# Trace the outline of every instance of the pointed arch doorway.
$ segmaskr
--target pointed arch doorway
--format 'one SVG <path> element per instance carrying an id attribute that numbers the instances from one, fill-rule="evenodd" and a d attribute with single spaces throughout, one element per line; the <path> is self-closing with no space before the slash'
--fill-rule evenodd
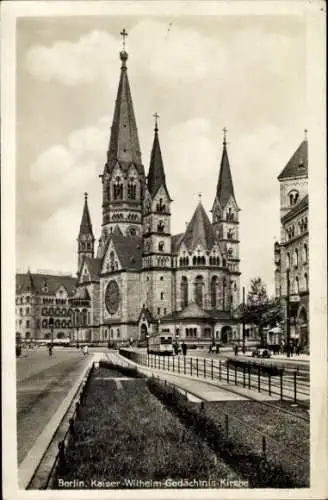
<path id="1" fill-rule="evenodd" d="M 148 333 L 148 329 L 145 323 L 142 323 L 140 330 L 140 340 L 146 340 L 146 336 Z"/>
<path id="2" fill-rule="evenodd" d="M 223 326 L 221 330 L 221 342 L 224 344 L 231 342 L 232 338 L 232 328 L 229 326 Z"/>

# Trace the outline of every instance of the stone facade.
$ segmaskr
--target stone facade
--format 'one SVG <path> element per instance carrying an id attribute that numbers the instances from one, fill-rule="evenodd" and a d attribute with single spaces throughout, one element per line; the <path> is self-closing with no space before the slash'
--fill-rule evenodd
<path id="1" fill-rule="evenodd" d="M 280 243 L 276 242 L 274 249 L 275 271 L 275 293 L 281 300 L 282 315 L 284 319 L 284 331 L 286 336 L 287 328 L 287 301 L 289 291 L 290 337 L 293 342 L 298 343 L 307 351 L 309 344 L 309 262 L 308 195 L 307 189 L 308 177 L 308 147 L 306 138 L 296 151 L 278 178 L 280 182 L 281 218 L 281 234 Z M 287 284 L 287 275 L 289 275 L 289 290 Z"/>

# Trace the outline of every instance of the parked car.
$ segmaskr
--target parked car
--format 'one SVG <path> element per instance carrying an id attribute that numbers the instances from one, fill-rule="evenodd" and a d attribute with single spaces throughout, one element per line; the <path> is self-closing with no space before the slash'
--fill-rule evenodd
<path id="1" fill-rule="evenodd" d="M 272 356 L 272 352 L 269 348 L 259 347 L 260 348 L 256 348 L 252 353 L 252 357 L 256 357 L 269 358 Z"/>

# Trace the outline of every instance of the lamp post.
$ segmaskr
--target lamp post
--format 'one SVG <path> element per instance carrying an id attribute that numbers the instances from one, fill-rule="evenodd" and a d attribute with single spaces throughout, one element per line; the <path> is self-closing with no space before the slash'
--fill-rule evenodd
<path id="1" fill-rule="evenodd" d="M 148 333 L 144 336 L 146 337 L 147 353 L 147 357 L 149 354 L 149 335 Z"/>
<path id="2" fill-rule="evenodd" d="M 246 335 L 245 326 L 245 289 L 244 285 L 242 290 L 243 294 L 243 304 L 242 323 L 242 349 L 244 355 L 245 353 L 245 340 Z"/>
<path id="3" fill-rule="evenodd" d="M 290 271 L 291 270 L 287 269 L 286 274 L 287 286 L 286 307 L 286 347 L 287 357 L 290 357 Z"/>
<path id="4" fill-rule="evenodd" d="M 54 319 L 55 318 L 51 317 L 49 319 L 49 325 L 51 333 L 51 348 L 53 348 L 53 342 L 54 326 Z"/>
<path id="5" fill-rule="evenodd" d="M 227 282 L 225 276 L 223 279 L 223 311 L 225 311 L 225 291 Z"/>

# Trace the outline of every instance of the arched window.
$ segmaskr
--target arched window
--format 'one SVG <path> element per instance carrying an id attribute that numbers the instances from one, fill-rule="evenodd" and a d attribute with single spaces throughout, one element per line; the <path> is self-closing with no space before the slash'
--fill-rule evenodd
<path id="1" fill-rule="evenodd" d="M 129 180 L 128 187 L 128 199 L 133 200 L 137 199 L 136 198 L 136 188 L 135 181 L 133 177 L 132 176 Z"/>
<path id="2" fill-rule="evenodd" d="M 203 297 L 204 281 L 202 276 L 197 276 L 195 282 L 195 301 L 198 305 L 199 307 L 203 307 Z"/>
<path id="3" fill-rule="evenodd" d="M 181 305 L 182 309 L 185 308 L 188 304 L 188 281 L 187 277 L 183 276 L 181 280 Z"/>
<path id="4" fill-rule="evenodd" d="M 55 320 L 55 326 L 54 324 L 55 328 L 60 328 L 60 320 L 58 319 Z"/>
<path id="5" fill-rule="evenodd" d="M 66 320 L 62 320 L 62 328 L 66 328 Z"/>
<path id="6" fill-rule="evenodd" d="M 115 182 L 113 186 L 113 198 L 114 200 L 118 200 L 123 199 L 123 186 L 120 176 L 116 177 Z"/>
<path id="7" fill-rule="evenodd" d="M 120 338 L 120 330 L 121 329 L 117 328 L 117 338 Z"/>
<path id="8" fill-rule="evenodd" d="M 296 204 L 298 200 L 299 196 L 299 195 L 298 191 L 294 190 L 293 190 L 288 193 L 289 200 L 290 206 L 292 206 Z"/>
<path id="9" fill-rule="evenodd" d="M 189 259 L 188 255 L 185 259 L 185 265 L 188 266 L 189 266 Z"/>
<path id="10" fill-rule="evenodd" d="M 299 292 L 299 279 L 300 278 L 296 277 L 294 283 L 294 293 L 298 294 Z"/>
<path id="11" fill-rule="evenodd" d="M 85 309 L 83 309 L 81 313 L 81 326 L 87 326 L 87 310 Z"/>
<path id="12" fill-rule="evenodd" d="M 197 259 L 195 255 L 193 258 L 193 265 L 195 266 L 197 263 Z"/>
<path id="13" fill-rule="evenodd" d="M 211 255 L 209 258 L 209 264 L 210 266 L 213 265 L 213 259 Z"/>
<path id="14" fill-rule="evenodd" d="M 298 266 L 298 250 L 296 247 L 293 254 L 293 262 L 294 268 L 297 268 Z"/>
<path id="15" fill-rule="evenodd" d="M 307 292 L 309 284 L 308 275 L 307 273 L 304 273 L 304 283 L 305 289 Z"/>
<path id="16" fill-rule="evenodd" d="M 231 229 L 229 229 L 227 233 L 227 238 L 230 240 L 234 239 L 233 238 L 233 230 Z"/>
<path id="17" fill-rule="evenodd" d="M 200 265 L 201 263 L 201 258 L 199 255 L 197 258 L 197 265 Z"/>
<path id="18" fill-rule="evenodd" d="M 308 259 L 308 247 L 306 243 L 305 243 L 303 247 L 303 263 L 307 263 Z"/>
<path id="19" fill-rule="evenodd" d="M 215 276 L 214 276 L 211 281 L 211 306 L 214 310 L 216 308 L 217 304 L 217 288 L 218 278 Z"/>
<path id="20" fill-rule="evenodd" d="M 160 232 L 164 232 L 165 226 L 163 221 L 161 220 L 160 220 L 157 226 L 157 231 Z"/>
<path id="21" fill-rule="evenodd" d="M 219 266 L 220 266 L 220 259 L 218 256 L 216 259 L 216 265 Z"/>
<path id="22" fill-rule="evenodd" d="M 48 327 L 48 323 L 47 319 L 43 319 L 42 322 L 42 328 L 47 328 Z"/>
<path id="23" fill-rule="evenodd" d="M 164 242 L 162 241 L 160 241 L 158 246 L 158 250 L 161 252 L 165 251 L 164 250 Z"/>
<path id="24" fill-rule="evenodd" d="M 206 260 L 204 256 L 202 257 L 201 258 L 201 265 L 206 265 Z"/>
<path id="25" fill-rule="evenodd" d="M 80 314 L 79 310 L 76 310 L 75 313 L 75 326 L 78 327 L 80 326 Z"/>
<path id="26" fill-rule="evenodd" d="M 287 252 L 286 257 L 286 269 L 290 269 L 290 254 L 291 253 Z"/>

